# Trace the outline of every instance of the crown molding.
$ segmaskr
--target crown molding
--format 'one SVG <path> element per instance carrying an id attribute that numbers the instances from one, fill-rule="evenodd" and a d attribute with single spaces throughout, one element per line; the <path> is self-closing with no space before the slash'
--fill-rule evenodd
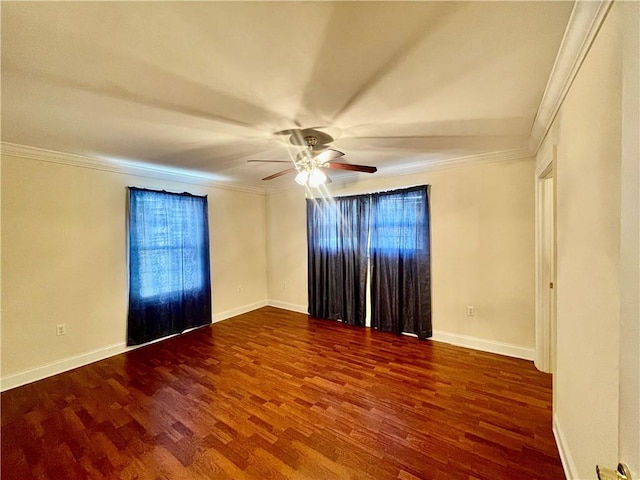
<path id="1" fill-rule="evenodd" d="M 470 166 L 475 166 L 489 163 L 519 160 L 533 157 L 532 151 L 525 147 L 520 148 L 498 151 L 440 160 L 415 163 L 393 168 L 393 170 L 387 173 L 383 167 L 381 177 L 393 177 L 423 173 L 438 170 Z"/>
<path id="2" fill-rule="evenodd" d="M 533 154 L 537 153 L 558 112 L 614 0 L 576 0 L 570 17 L 540 104 L 532 128 L 529 141 L 529 147 Z"/>
<path id="3" fill-rule="evenodd" d="M 109 160 L 67 153 L 5 142 L 0 142 L 0 153 L 4 155 L 96 170 L 122 174 L 126 174 L 191 184 L 219 189 L 264 195 L 266 190 L 261 187 L 255 187 L 221 182 L 201 173 L 184 170 L 173 170 L 149 164 Z"/>
<path id="4" fill-rule="evenodd" d="M 175 171 L 149 164 L 121 161 L 107 160 L 5 142 L 0 142 L 0 153 L 4 155 L 72 166 L 116 173 L 133 175 L 204 186 L 214 188 L 262 195 L 302 188 L 296 184 L 289 184 L 277 187 L 257 187 L 235 184 L 227 184 L 212 179 L 203 174 L 189 171 Z M 513 149 L 454 158 L 423 162 L 394 167 L 385 167 L 378 171 L 377 178 L 388 178 L 406 175 L 412 175 L 437 170 L 529 158 L 533 156 L 530 150 L 526 148 Z M 349 181 L 360 176 L 356 173 L 341 176 L 336 182 Z"/>
<path id="5" fill-rule="evenodd" d="M 376 173 L 376 178 L 390 178 L 408 175 L 414 175 L 427 172 L 452 168 L 471 166 L 475 166 L 489 163 L 511 161 L 526 159 L 534 157 L 533 153 L 526 147 L 513 149 L 439 160 L 418 162 L 401 166 L 383 167 Z M 296 184 L 284 186 L 274 187 L 266 187 L 266 194 L 280 193 L 301 187 Z M 351 174 L 341 175 L 339 179 L 334 180 L 334 183 L 339 184 L 342 182 L 347 182 L 360 176 L 357 172 Z"/>

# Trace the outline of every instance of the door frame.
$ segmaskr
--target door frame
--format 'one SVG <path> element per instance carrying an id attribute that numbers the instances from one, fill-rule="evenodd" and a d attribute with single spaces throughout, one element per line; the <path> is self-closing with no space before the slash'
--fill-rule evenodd
<path id="1" fill-rule="evenodd" d="M 554 144 L 551 149 L 541 152 L 535 175 L 535 337 L 536 341 L 534 363 L 537 368 L 544 372 L 553 373 L 555 362 L 556 327 L 555 323 L 555 273 L 556 269 L 555 246 L 555 189 L 556 179 L 554 173 L 558 148 Z M 550 267 L 544 263 L 545 253 L 545 248 L 551 248 L 551 258 L 550 273 L 546 270 Z M 554 184 L 552 191 L 548 192 L 548 185 L 544 184 L 549 178 L 553 178 Z M 552 229 L 551 238 L 545 238 L 549 235 L 548 214 L 552 215 L 551 223 Z M 549 281 L 554 283 L 554 289 L 549 288 Z"/>

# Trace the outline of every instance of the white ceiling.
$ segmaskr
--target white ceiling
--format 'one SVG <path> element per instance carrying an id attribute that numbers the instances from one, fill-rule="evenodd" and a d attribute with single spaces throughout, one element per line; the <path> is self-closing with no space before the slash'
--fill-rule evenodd
<path id="1" fill-rule="evenodd" d="M 346 153 L 345 162 L 378 166 L 381 175 L 403 167 L 527 147 L 531 129 L 574 2 L 510 2 L 112 2 L 2 2 L 2 141 L 97 158 L 150 163 L 203 172 L 222 182 L 262 187 L 261 178 L 281 170 L 282 165 L 245 162 L 249 159 L 286 159 L 297 150 L 287 143 L 288 137 L 273 132 L 299 127 L 320 127 L 335 138 L 334 147 Z M 291 175 L 272 180 L 272 187 L 292 182 Z"/>

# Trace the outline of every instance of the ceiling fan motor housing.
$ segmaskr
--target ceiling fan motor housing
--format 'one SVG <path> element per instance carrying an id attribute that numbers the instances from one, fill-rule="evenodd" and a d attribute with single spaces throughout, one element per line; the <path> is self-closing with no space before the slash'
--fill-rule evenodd
<path id="1" fill-rule="evenodd" d="M 318 139 L 314 136 L 305 136 L 304 139 L 308 147 L 311 149 L 316 145 Z"/>

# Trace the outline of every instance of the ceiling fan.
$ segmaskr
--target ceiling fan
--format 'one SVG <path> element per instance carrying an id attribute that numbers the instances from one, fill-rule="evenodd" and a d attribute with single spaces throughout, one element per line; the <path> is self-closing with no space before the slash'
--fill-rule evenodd
<path id="1" fill-rule="evenodd" d="M 291 133 L 290 142 L 295 145 L 307 146 L 304 150 L 298 152 L 292 160 L 247 160 L 251 162 L 287 163 L 293 162 L 294 166 L 266 177 L 261 180 L 270 180 L 291 173 L 298 172 L 294 180 L 299 184 L 314 188 L 331 180 L 322 169 L 332 169 L 345 170 L 368 173 L 376 173 L 377 167 L 357 165 L 333 161 L 345 155 L 344 153 L 332 148 L 327 148 L 327 144 L 332 142 L 333 138 L 324 132 L 308 129 L 306 130 L 289 130 L 277 133 Z"/>

